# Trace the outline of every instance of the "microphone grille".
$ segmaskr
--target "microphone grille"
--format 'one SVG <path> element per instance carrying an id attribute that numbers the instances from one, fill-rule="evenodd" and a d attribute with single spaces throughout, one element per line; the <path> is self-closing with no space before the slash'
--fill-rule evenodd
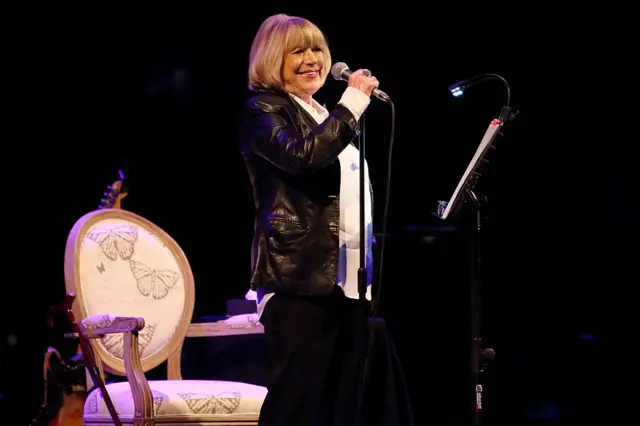
<path id="1" fill-rule="evenodd" d="M 344 70 L 348 69 L 348 65 L 346 63 L 342 62 L 337 62 L 332 66 L 331 71 L 332 76 L 337 80 L 341 80 L 343 79 L 342 75 Z"/>

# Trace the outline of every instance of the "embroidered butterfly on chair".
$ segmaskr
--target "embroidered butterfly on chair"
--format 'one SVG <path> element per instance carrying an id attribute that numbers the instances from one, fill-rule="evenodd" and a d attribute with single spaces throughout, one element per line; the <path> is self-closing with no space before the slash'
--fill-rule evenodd
<path id="1" fill-rule="evenodd" d="M 124 359 L 124 345 L 123 336 L 120 334 L 109 334 L 101 338 L 101 341 L 107 351 L 119 359 Z M 157 328 L 157 322 L 150 322 L 144 325 L 146 327 L 139 331 L 139 349 L 141 356 L 144 356 Z"/>
<path id="2" fill-rule="evenodd" d="M 129 261 L 132 273 L 137 282 L 137 287 L 140 293 L 146 297 L 150 295 L 157 300 L 164 299 L 176 285 L 180 277 L 177 272 L 170 270 L 155 270 L 141 262 L 133 260 Z"/>
<path id="3" fill-rule="evenodd" d="M 191 413 L 198 414 L 233 414 L 238 410 L 241 400 L 241 396 L 239 392 L 226 392 L 216 395 L 201 395 L 194 393 L 177 393 L 186 403 Z"/>
<path id="4" fill-rule="evenodd" d="M 134 227 L 127 225 L 123 225 L 110 228 L 103 228 L 92 231 L 87 234 L 87 237 L 98 244 L 106 257 L 113 261 L 117 260 L 118 256 L 123 260 L 130 260 L 135 251 L 134 248 L 138 238 L 138 230 Z"/>

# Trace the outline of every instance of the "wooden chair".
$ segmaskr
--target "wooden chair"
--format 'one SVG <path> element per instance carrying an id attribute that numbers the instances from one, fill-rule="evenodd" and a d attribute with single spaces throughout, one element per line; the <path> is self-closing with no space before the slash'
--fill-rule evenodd
<path id="1" fill-rule="evenodd" d="M 107 384 L 106 389 L 122 424 L 144 426 L 159 424 L 176 425 L 256 425 L 262 404 L 267 392 L 266 388 L 245 383 L 208 380 L 182 380 L 180 370 L 181 351 L 185 337 L 205 337 L 235 334 L 260 333 L 264 331 L 255 314 L 239 316 L 215 323 L 191 324 L 195 298 L 194 279 L 187 258 L 176 242 L 158 226 L 134 213 L 119 209 L 102 209 L 88 213 L 77 221 L 68 236 L 64 268 L 67 290 L 76 295 L 73 311 L 80 333 L 91 340 L 91 348 L 99 370 L 126 377 L 128 381 Z M 114 424 L 101 391 L 97 387 L 88 394 L 84 410 L 84 425 L 101 425 Z M 147 380 L 144 373 L 167 361 L 167 380 Z M 93 383 L 86 383 L 89 390 Z"/>

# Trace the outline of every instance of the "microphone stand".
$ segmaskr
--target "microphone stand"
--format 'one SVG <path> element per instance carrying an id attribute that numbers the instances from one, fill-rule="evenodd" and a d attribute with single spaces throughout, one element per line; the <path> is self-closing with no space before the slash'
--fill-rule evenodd
<path id="1" fill-rule="evenodd" d="M 361 328 L 357 334 L 359 354 L 358 357 L 358 370 L 362 374 L 355 377 L 358 377 L 357 386 L 358 398 L 357 403 L 356 420 L 355 425 L 362 426 L 364 415 L 362 411 L 364 404 L 365 389 L 366 387 L 369 356 L 366 343 L 369 337 L 367 299 L 368 275 L 366 262 L 367 240 L 367 227 L 365 222 L 366 200 L 365 192 L 367 189 L 365 178 L 366 174 L 365 151 L 365 112 L 360 116 L 360 130 L 358 134 L 359 164 L 359 245 L 359 267 L 357 273 L 357 280 L 359 299 L 359 303 L 362 308 Z"/>
<path id="2" fill-rule="evenodd" d="M 366 201 L 365 192 L 367 190 L 365 182 L 365 131 L 365 112 L 361 117 L 361 130 L 359 136 L 359 225 L 360 239 L 359 262 L 359 266 L 357 279 L 358 285 L 359 301 L 365 305 L 367 301 L 366 297 L 368 284 L 367 275 L 366 260 L 367 238 L 365 218 Z"/>

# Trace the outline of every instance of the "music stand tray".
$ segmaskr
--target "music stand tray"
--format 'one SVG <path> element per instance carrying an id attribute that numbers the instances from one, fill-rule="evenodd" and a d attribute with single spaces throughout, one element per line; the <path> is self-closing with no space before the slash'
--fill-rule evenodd
<path id="1" fill-rule="evenodd" d="M 496 138 L 503 123 L 497 119 L 493 119 L 489 125 L 478 147 L 465 172 L 459 182 L 449 201 L 439 201 L 437 215 L 440 219 L 445 220 L 451 215 L 453 211 L 457 209 L 467 190 L 472 190 L 480 174 L 482 168 L 487 161 L 486 156 L 490 149 L 494 148 L 493 143 Z"/>

